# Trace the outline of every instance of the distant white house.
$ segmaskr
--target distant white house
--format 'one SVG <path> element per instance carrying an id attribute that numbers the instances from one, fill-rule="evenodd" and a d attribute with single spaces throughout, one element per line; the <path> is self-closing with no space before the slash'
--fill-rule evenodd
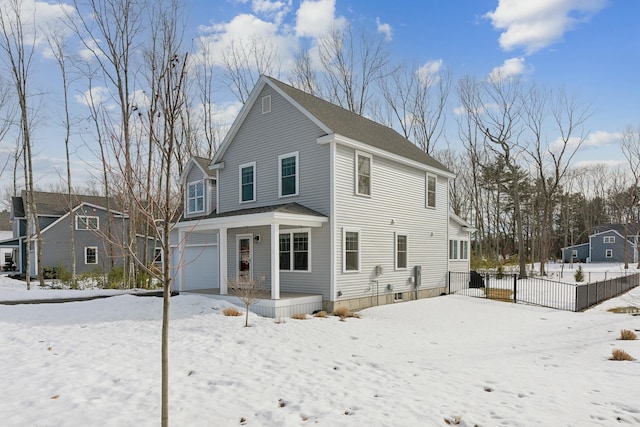
<path id="1" fill-rule="evenodd" d="M 185 189 L 183 218 L 176 223 L 172 236 L 172 266 L 176 290 L 206 292 L 225 297 L 229 292 L 229 283 L 238 280 L 263 280 L 271 298 L 254 309 L 261 314 L 275 317 L 303 311 L 330 310 L 343 306 L 353 309 L 439 295 L 446 292 L 448 271 L 452 269 L 468 271 L 470 225 L 449 212 L 449 183 L 455 174 L 392 129 L 341 108 L 272 78 L 263 76 L 259 80 L 213 159 L 192 158 L 186 166 L 181 179 Z"/>

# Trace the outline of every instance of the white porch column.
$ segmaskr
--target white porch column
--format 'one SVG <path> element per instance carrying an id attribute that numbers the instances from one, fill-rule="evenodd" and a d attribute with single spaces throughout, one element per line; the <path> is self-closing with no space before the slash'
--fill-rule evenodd
<path id="1" fill-rule="evenodd" d="M 185 238 L 185 233 L 182 229 L 178 229 L 178 237 L 177 244 L 175 250 L 177 253 L 175 257 L 177 261 L 176 265 L 172 266 L 175 270 L 174 284 L 173 289 L 179 292 L 182 291 L 183 277 L 184 266 L 182 266 L 186 243 Z M 167 261 L 171 264 L 172 260 Z"/>
<path id="2" fill-rule="evenodd" d="M 218 234 L 219 236 L 218 241 L 219 263 L 219 287 L 221 296 L 228 294 L 227 285 L 227 228 L 221 227 Z"/>
<path id="3" fill-rule="evenodd" d="M 279 265 L 279 224 L 273 222 L 271 225 L 271 251 L 270 249 L 271 255 L 271 299 L 275 300 L 280 299 Z"/>

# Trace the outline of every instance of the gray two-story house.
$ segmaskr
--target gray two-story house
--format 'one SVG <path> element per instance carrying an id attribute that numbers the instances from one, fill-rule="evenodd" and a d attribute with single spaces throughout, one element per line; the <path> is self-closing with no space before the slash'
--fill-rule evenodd
<path id="1" fill-rule="evenodd" d="M 185 189 L 183 218 L 173 228 L 171 265 L 174 272 L 174 289 L 181 291 L 200 291 L 226 296 L 231 282 L 238 280 L 263 280 L 272 297 L 254 310 L 262 314 L 277 317 L 299 312 L 347 306 L 356 309 L 392 302 L 438 295 L 445 291 L 449 261 L 449 235 L 451 227 L 467 228 L 465 221 L 450 222 L 448 193 L 449 181 L 455 176 L 447 168 L 393 130 L 264 75 L 259 80 L 213 159 L 191 158 L 181 178 Z M 456 242 L 470 238 L 468 230 L 455 237 Z M 463 252 L 468 244 L 457 243 Z"/>
<path id="2" fill-rule="evenodd" d="M 127 237 L 128 215 L 118 211 L 119 207 L 115 200 L 97 196 L 43 192 L 33 192 L 39 226 L 41 230 L 42 264 L 44 268 L 58 268 L 62 266 L 70 271 L 72 267 L 72 252 L 75 252 L 77 273 L 96 271 L 107 273 L 113 268 L 123 266 L 127 253 L 124 249 Z M 0 247 L 13 249 L 13 261 L 16 274 L 26 274 L 28 255 L 30 258 L 30 275 L 35 277 L 37 273 L 38 242 L 33 226 L 31 235 L 27 235 L 27 221 L 34 221 L 33 214 L 27 215 L 26 192 L 22 191 L 21 195 L 12 197 L 12 205 L 10 215 L 13 230 L 13 237 L 0 242 Z M 71 226 L 73 230 L 75 251 L 71 251 Z M 26 240 L 30 240 L 30 249 L 28 254 Z"/>
<path id="3" fill-rule="evenodd" d="M 639 259 L 640 227 L 638 224 L 606 224 L 593 227 L 593 232 L 589 237 L 588 242 L 562 248 L 562 258 L 564 262 L 612 262 L 619 263 L 626 262 L 637 263 Z"/>

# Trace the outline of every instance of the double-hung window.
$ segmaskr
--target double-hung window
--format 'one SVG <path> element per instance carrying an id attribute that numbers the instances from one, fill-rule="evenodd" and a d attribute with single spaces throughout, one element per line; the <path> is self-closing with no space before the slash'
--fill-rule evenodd
<path id="1" fill-rule="evenodd" d="M 240 198 L 240 203 L 248 202 L 252 202 L 256 200 L 256 162 L 239 165 Z"/>
<path id="2" fill-rule="evenodd" d="M 279 262 L 281 271 L 310 271 L 310 234 L 309 230 L 297 230 L 288 232 L 281 232 L 279 236 Z"/>
<path id="3" fill-rule="evenodd" d="M 187 184 L 187 213 L 189 214 L 200 213 L 204 212 L 204 181 L 199 181 Z"/>
<path id="4" fill-rule="evenodd" d="M 462 240 L 461 239 L 460 244 L 459 258 L 464 260 L 468 259 L 468 241 L 466 240 Z"/>
<path id="5" fill-rule="evenodd" d="M 603 243 L 607 244 L 608 243 L 610 244 L 615 243 L 615 236 L 604 236 L 603 239 Z"/>
<path id="6" fill-rule="evenodd" d="M 356 151 L 355 160 L 355 179 L 356 195 L 371 196 L 372 170 L 372 156 L 368 154 Z"/>
<path id="7" fill-rule="evenodd" d="M 398 269 L 406 269 L 408 262 L 408 248 L 407 235 L 395 233 L 395 268 Z"/>
<path id="8" fill-rule="evenodd" d="M 427 174 L 426 177 L 426 207 L 432 208 L 436 208 L 436 184 L 437 180 L 435 175 Z"/>
<path id="9" fill-rule="evenodd" d="M 454 260 L 458 259 L 458 241 L 456 240 L 450 240 L 449 243 L 449 259 Z"/>
<path id="10" fill-rule="evenodd" d="M 84 250 L 85 260 L 85 264 L 97 264 L 98 260 L 97 247 L 85 247 Z"/>
<path id="11" fill-rule="evenodd" d="M 611 249 L 606 249 L 605 254 L 605 258 L 612 258 L 613 256 L 613 250 Z"/>
<path id="12" fill-rule="evenodd" d="M 298 195 L 299 177 L 298 152 L 294 152 L 279 156 L 278 160 L 279 166 L 279 197 L 293 196 Z"/>
<path id="13" fill-rule="evenodd" d="M 83 216 L 79 215 L 75 217 L 75 226 L 76 230 L 99 230 L 99 217 L 95 216 Z"/>
<path id="14" fill-rule="evenodd" d="M 358 230 L 345 228 L 343 231 L 343 272 L 356 272 L 360 270 L 360 260 L 361 246 L 360 231 Z"/>

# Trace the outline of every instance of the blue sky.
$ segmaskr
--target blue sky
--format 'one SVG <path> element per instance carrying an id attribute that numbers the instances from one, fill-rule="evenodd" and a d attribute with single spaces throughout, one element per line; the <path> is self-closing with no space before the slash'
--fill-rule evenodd
<path id="1" fill-rule="evenodd" d="M 255 35 L 267 38 L 278 48 L 282 65 L 282 79 L 286 81 L 287 64 L 300 41 L 312 45 L 316 39 L 334 25 L 352 24 L 382 33 L 388 39 L 393 60 L 421 64 L 440 64 L 452 72 L 453 82 L 466 75 L 482 78 L 499 69 L 553 89 L 563 88 L 579 94 L 584 103 L 591 105 L 592 114 L 586 125 L 590 135 L 576 158 L 582 164 L 595 161 L 613 164 L 622 160 L 617 145 L 619 134 L 629 125 L 640 126 L 640 87 L 637 76 L 640 66 L 640 2 L 633 0 L 432 0 L 408 1 L 329 0 L 186 0 L 188 11 L 186 39 L 205 37 L 222 53 L 231 39 Z M 40 121 L 36 134 L 38 185 L 45 186 L 64 173 L 62 138 L 52 136 L 62 133 L 54 107 L 56 90 L 45 88 L 56 81 L 53 61 L 41 52 L 34 77 L 39 88 L 52 95 L 41 101 L 48 114 Z M 74 139 L 78 171 L 96 164 L 86 144 L 77 135 Z M 240 106 L 233 98 L 215 100 L 230 121 Z M 52 2 L 35 1 L 36 9 L 47 10 L 37 17 L 44 21 L 55 17 Z M 72 94 L 74 113 L 83 116 L 82 87 L 78 86 Z M 453 148 L 462 148 L 456 137 L 453 118 L 448 118 L 447 140 Z M 453 87 L 448 108 L 451 113 L 458 105 Z M 12 141 L 1 141 L 0 157 L 10 148 Z M 9 177 L 3 174 L 5 184 Z"/>

